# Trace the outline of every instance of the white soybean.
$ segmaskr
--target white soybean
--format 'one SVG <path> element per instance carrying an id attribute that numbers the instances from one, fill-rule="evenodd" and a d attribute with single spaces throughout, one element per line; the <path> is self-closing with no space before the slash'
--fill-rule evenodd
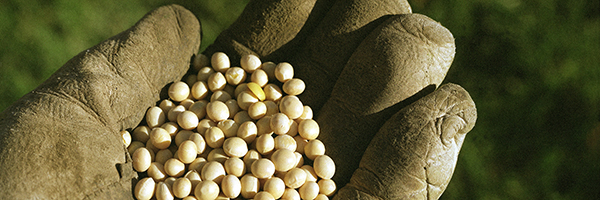
<path id="1" fill-rule="evenodd" d="M 180 113 L 177 118 L 177 122 L 180 127 L 185 130 L 191 130 L 196 128 L 198 124 L 199 120 L 197 115 L 194 112 L 190 111 L 185 111 L 181 113 Z"/>
<path id="2" fill-rule="evenodd" d="M 257 69 L 252 73 L 250 78 L 251 80 L 251 82 L 253 82 L 257 84 L 261 87 L 264 87 L 268 82 L 268 77 L 267 73 L 263 70 L 261 69 Z"/>
<path id="3" fill-rule="evenodd" d="M 270 125 L 271 130 L 278 135 L 282 135 L 285 134 L 289 131 L 290 125 L 290 120 L 286 114 L 280 113 L 278 113 L 271 116 Z"/>
<path id="4" fill-rule="evenodd" d="M 150 108 L 149 108 L 146 113 L 146 121 L 148 125 L 149 128 L 153 128 L 161 125 L 166 121 L 166 117 L 163 111 L 160 107 L 154 106 Z"/>
<path id="5" fill-rule="evenodd" d="M 183 176 L 186 178 L 191 182 L 191 189 L 190 193 L 194 190 L 198 183 L 201 182 L 201 178 L 199 173 L 195 170 L 190 170 Z"/>
<path id="6" fill-rule="evenodd" d="M 197 74 L 197 81 L 201 81 L 206 82 L 208 81 L 208 77 L 214 73 L 216 72 L 210 67 L 206 66 L 200 69 Z"/>
<path id="7" fill-rule="evenodd" d="M 293 78 L 294 74 L 294 72 L 293 68 L 291 64 L 286 62 L 282 62 L 282 63 L 277 64 L 276 68 L 275 66 L 274 74 L 277 79 L 278 80 L 283 83 Z"/>
<path id="8" fill-rule="evenodd" d="M 244 166 L 246 166 L 246 171 L 251 172 L 251 165 L 257 160 L 261 158 L 261 156 L 259 152 L 253 149 L 250 149 L 247 154 L 243 157 Z"/>
<path id="9" fill-rule="evenodd" d="M 273 137 L 269 134 L 262 134 L 264 135 L 260 135 L 255 141 L 255 145 L 257 152 L 258 152 L 263 155 L 267 155 L 271 153 L 274 149 L 274 141 Z"/>
<path id="10" fill-rule="evenodd" d="M 318 179 L 318 177 L 316 173 L 315 172 L 313 167 L 309 165 L 304 165 L 299 168 L 304 169 L 307 175 L 307 181 L 317 181 Z"/>
<path id="11" fill-rule="evenodd" d="M 207 156 L 207 161 L 215 161 L 220 163 L 224 163 L 229 158 L 222 148 L 217 148 L 212 150 L 211 150 Z"/>
<path id="12" fill-rule="evenodd" d="M 139 200 L 150 200 L 154 194 L 155 188 L 155 182 L 151 177 L 147 177 L 142 179 L 136 184 L 136 185 L 134 189 L 134 196 Z"/>
<path id="13" fill-rule="evenodd" d="M 225 102 L 225 103 L 229 111 L 229 115 L 230 117 L 233 116 L 235 117 L 239 110 L 239 106 L 237 102 L 238 101 L 234 99 L 230 99 L 226 101 Z"/>
<path id="14" fill-rule="evenodd" d="M 274 148 L 275 150 L 282 149 L 287 149 L 293 152 L 296 151 L 297 147 L 297 145 L 295 139 L 291 136 L 286 134 L 284 135 L 278 135 L 278 136 L 274 138 Z"/>
<path id="15" fill-rule="evenodd" d="M 222 130 L 225 137 L 227 138 L 236 136 L 239 128 L 239 124 L 237 124 L 234 120 L 228 119 L 218 123 L 217 126 L 218 127 Z"/>
<path id="16" fill-rule="evenodd" d="M 206 143 L 203 137 L 198 133 L 193 133 L 193 134 L 189 136 L 189 140 L 194 142 L 196 146 L 197 154 L 201 154 L 204 152 L 206 145 Z"/>
<path id="17" fill-rule="evenodd" d="M 126 146 L 124 147 L 128 147 L 131 143 L 131 139 L 132 139 L 131 135 L 128 131 L 124 130 L 120 132 L 123 143 Z"/>
<path id="18" fill-rule="evenodd" d="M 225 73 L 225 77 L 228 84 L 233 85 L 237 85 L 245 81 L 246 79 L 246 73 L 243 68 L 237 67 L 230 67 Z"/>
<path id="19" fill-rule="evenodd" d="M 320 129 L 318 124 L 315 120 L 311 119 L 303 119 L 298 125 L 298 131 L 300 135 L 301 136 L 306 139 L 311 140 L 316 139 L 318 136 L 320 132 Z"/>
<path id="20" fill-rule="evenodd" d="M 174 199 L 173 195 L 170 190 L 168 185 L 166 183 L 162 182 L 158 182 L 158 183 L 156 186 L 155 196 L 157 200 L 172 200 Z"/>
<path id="21" fill-rule="evenodd" d="M 173 181 L 172 189 L 173 195 L 178 198 L 183 198 L 187 196 L 191 193 L 192 188 L 192 184 L 190 180 L 189 179 L 185 177 L 183 177 L 176 179 L 174 183 Z"/>
<path id="22" fill-rule="evenodd" d="M 225 77 L 222 72 L 218 72 L 211 74 L 208 78 L 207 83 L 209 90 L 213 92 L 224 89 L 227 82 Z"/>
<path id="23" fill-rule="evenodd" d="M 139 141 L 133 141 L 128 148 L 127 148 L 130 155 L 132 156 L 133 154 L 138 148 L 145 147 L 144 143 L 143 143 Z"/>
<path id="24" fill-rule="evenodd" d="M 261 158 L 252 163 L 251 167 L 251 171 L 254 176 L 262 179 L 271 177 L 274 174 L 275 170 L 275 166 L 271 160 L 265 158 Z"/>
<path id="25" fill-rule="evenodd" d="M 165 129 L 169 134 L 171 136 L 172 140 L 174 139 L 177 133 L 180 128 L 176 122 L 167 122 L 162 125 L 161 124 L 161 128 Z"/>
<path id="26" fill-rule="evenodd" d="M 194 103 L 194 100 L 189 99 L 185 99 L 183 100 L 178 104 L 184 106 L 185 109 L 188 110 L 190 106 Z"/>
<path id="27" fill-rule="evenodd" d="M 270 81 L 274 81 L 276 80 L 275 73 L 276 64 L 272 62 L 269 61 L 267 62 L 262 63 L 260 68 L 266 72 L 268 76 Z"/>
<path id="28" fill-rule="evenodd" d="M 229 198 L 235 198 L 239 196 L 241 192 L 241 183 L 237 176 L 232 175 L 228 175 L 223 178 L 223 179 L 221 183 L 221 190 L 224 195 Z"/>
<path id="29" fill-rule="evenodd" d="M 217 52 L 213 54 L 211 58 L 211 64 L 214 70 L 218 72 L 225 73 L 228 68 L 229 70 L 230 66 L 230 62 L 229 58 L 225 53 L 221 52 Z"/>
<path id="30" fill-rule="evenodd" d="M 272 195 L 271 193 L 265 191 L 261 191 L 259 192 L 255 195 L 254 200 L 275 200 L 275 199 Z"/>
<path id="31" fill-rule="evenodd" d="M 152 144 L 154 146 L 159 149 L 164 149 L 168 148 L 171 143 L 171 136 L 165 129 L 158 127 L 155 128 L 154 127 L 150 133 L 150 141 Z"/>
<path id="32" fill-rule="evenodd" d="M 297 135 L 298 133 L 298 123 L 296 121 L 292 120 L 290 125 L 290 129 L 289 130 L 286 134 L 293 137 Z"/>
<path id="33" fill-rule="evenodd" d="M 337 187 L 334 181 L 330 179 L 322 179 L 318 181 L 318 184 L 320 189 L 320 193 L 325 195 L 328 196 L 332 196 L 335 192 Z"/>
<path id="34" fill-rule="evenodd" d="M 236 113 L 234 117 L 234 121 L 239 124 L 249 121 L 252 121 L 252 118 L 251 118 L 246 110 L 242 110 L 237 113 Z"/>
<path id="35" fill-rule="evenodd" d="M 295 189 L 300 187 L 301 186 L 306 182 L 307 176 L 306 171 L 300 168 L 293 168 L 286 173 L 284 178 L 283 180 L 287 187 Z"/>
<path id="36" fill-rule="evenodd" d="M 271 121 L 271 116 L 265 116 L 257 121 L 256 123 L 257 129 L 257 133 L 258 135 L 269 134 L 273 132 L 270 125 Z"/>
<path id="37" fill-rule="evenodd" d="M 292 78 L 284 83 L 282 87 L 283 90 L 286 94 L 291 95 L 298 95 L 304 92 L 306 86 L 304 82 L 300 79 L 296 78 Z"/>
<path id="38" fill-rule="evenodd" d="M 283 94 L 282 90 L 277 85 L 270 83 L 265 86 L 264 86 L 263 90 L 265 94 L 265 99 L 268 100 L 276 102 L 282 98 Z"/>
<path id="39" fill-rule="evenodd" d="M 201 176 L 202 180 L 210 180 L 215 182 L 216 183 L 221 183 L 222 179 L 226 175 L 225 170 L 222 164 L 216 161 L 210 161 L 204 165 L 201 172 Z"/>
<path id="40" fill-rule="evenodd" d="M 280 100 L 279 108 L 280 112 L 285 114 L 291 119 L 295 119 L 301 116 L 303 112 L 303 107 L 302 103 L 297 96 L 293 96 L 289 95 L 284 97 Z"/>
<path id="41" fill-rule="evenodd" d="M 197 185 L 194 191 L 194 194 L 198 200 L 212 200 L 216 199 L 219 195 L 219 191 L 220 191 L 218 184 L 211 180 L 203 180 Z"/>
<path id="42" fill-rule="evenodd" d="M 225 138 L 225 136 L 223 132 L 220 128 L 216 127 L 210 127 L 205 133 L 204 138 L 205 136 L 205 141 L 209 147 L 210 146 L 212 148 L 218 148 L 222 146 Z"/>
<path id="43" fill-rule="evenodd" d="M 298 191 L 300 195 L 300 196 L 303 200 L 307 200 L 309 199 L 311 200 L 316 198 L 319 193 L 319 187 L 317 183 L 313 181 L 309 181 L 302 185 Z"/>
<path id="44" fill-rule="evenodd" d="M 297 190 L 295 189 L 290 188 L 286 188 L 281 198 L 281 199 L 292 200 L 300 200 L 300 196 Z"/>
<path id="45" fill-rule="evenodd" d="M 152 160 L 151 152 L 146 148 L 144 147 L 139 147 L 132 155 L 132 159 L 133 163 L 132 164 L 134 169 L 139 172 L 144 172 L 150 167 Z"/>
<path id="46" fill-rule="evenodd" d="M 183 105 L 179 105 L 174 107 L 167 113 L 167 119 L 172 122 L 177 122 L 177 118 L 179 114 L 187 110 L 185 108 Z"/>
<path id="47" fill-rule="evenodd" d="M 185 140 L 187 141 L 182 142 L 179 147 L 177 151 L 179 160 L 183 162 L 185 164 L 189 164 L 195 160 L 198 154 L 197 146 L 194 142 L 190 140 Z"/>
<path id="48" fill-rule="evenodd" d="M 333 160 L 330 157 L 326 155 L 321 155 L 314 159 L 313 167 L 315 171 L 316 174 L 320 177 L 324 179 L 331 179 L 335 173 L 335 164 Z"/>
<path id="49" fill-rule="evenodd" d="M 240 61 L 241 68 L 243 68 L 246 72 L 251 73 L 253 72 L 261 66 L 261 61 L 256 55 L 250 54 L 245 54 L 247 55 L 243 55 Z"/>
<path id="50" fill-rule="evenodd" d="M 240 177 L 244 175 L 246 172 L 246 168 L 244 162 L 244 161 L 237 157 L 231 157 L 224 162 L 224 167 L 227 174 L 237 176 L 235 177 Z"/>
<path id="51" fill-rule="evenodd" d="M 286 187 L 285 184 L 281 178 L 275 177 L 273 177 L 269 179 L 264 183 L 263 190 L 270 193 L 275 199 L 279 199 L 283 194 L 285 190 Z"/>
<path id="52" fill-rule="evenodd" d="M 230 117 L 229 116 L 229 111 L 227 105 L 223 102 L 219 101 L 216 101 L 208 103 L 207 108 L 207 113 L 208 117 L 214 121 L 218 121 L 217 122 L 225 120 Z"/>
<path id="53" fill-rule="evenodd" d="M 265 103 L 263 102 L 255 102 L 257 103 L 253 103 L 248 109 L 248 114 L 252 119 L 256 120 L 261 118 L 265 116 L 267 112 L 267 107 Z"/>
<path id="54" fill-rule="evenodd" d="M 171 158 L 166 161 L 164 165 L 164 169 L 167 174 L 172 177 L 178 177 L 182 176 L 185 172 L 185 164 L 175 158 Z"/>
<path id="55" fill-rule="evenodd" d="M 244 122 L 238 127 L 237 136 L 238 137 L 242 138 L 247 144 L 249 144 L 253 142 L 257 135 L 257 127 L 255 123 L 251 121 L 247 121 L 245 122 Z"/>
<path id="56" fill-rule="evenodd" d="M 167 99 L 163 99 L 165 100 L 162 100 L 160 104 L 159 103 L 159 107 L 163 110 L 164 113 L 168 113 L 169 110 L 176 106 L 173 102 Z"/>
<path id="57" fill-rule="evenodd" d="M 241 185 L 241 194 L 243 198 L 250 199 L 254 198 L 256 194 L 257 194 L 260 187 L 259 179 L 251 174 L 246 174 L 240 179 Z"/>
<path id="58" fill-rule="evenodd" d="M 321 141 L 317 139 L 313 139 L 315 140 L 310 140 L 304 147 L 304 153 L 309 159 L 313 160 L 317 157 L 325 154 L 325 146 L 322 141 Z"/>
<path id="59" fill-rule="evenodd" d="M 150 136 L 149 137 L 151 129 L 149 127 L 145 126 L 138 126 L 133 130 L 132 139 L 135 141 L 141 141 L 139 142 L 145 143 L 149 140 Z"/>
<path id="60" fill-rule="evenodd" d="M 209 128 L 214 127 L 218 124 L 216 123 L 210 119 L 203 119 L 202 121 L 201 119 L 196 130 L 197 130 L 198 134 L 199 132 L 203 137 L 205 134 L 205 133 Z"/>
<path id="61" fill-rule="evenodd" d="M 202 169 L 207 162 L 208 164 L 208 161 L 203 157 L 197 157 L 193 162 L 189 164 L 188 169 L 190 171 L 194 170 L 198 172 L 201 172 Z"/>
<path id="62" fill-rule="evenodd" d="M 182 130 L 178 132 L 175 137 L 175 142 L 176 146 L 180 146 L 180 144 L 184 141 L 188 140 L 193 133 L 194 135 L 194 132 L 189 130 Z"/>
<path id="63" fill-rule="evenodd" d="M 258 102 L 259 101 L 258 97 L 257 97 L 249 91 L 241 91 L 237 97 L 237 102 L 240 108 L 247 111 L 251 104 Z"/>
<path id="64" fill-rule="evenodd" d="M 284 171 L 282 172 L 288 171 L 296 166 L 297 162 L 297 160 L 295 155 L 293 151 L 286 149 L 280 149 L 276 151 L 271 155 L 271 159 L 275 167 L 275 170 L 280 171 Z"/>
<path id="65" fill-rule="evenodd" d="M 218 101 L 225 102 L 228 100 L 230 100 L 232 98 L 230 94 L 225 91 L 221 90 L 217 91 L 216 91 L 211 95 L 210 100 L 210 102 Z"/>
<path id="66" fill-rule="evenodd" d="M 329 200 L 328 196 L 327 196 L 324 194 L 319 194 L 313 199 L 316 200 Z"/>
<path id="67" fill-rule="evenodd" d="M 225 140 L 223 144 L 223 149 L 228 156 L 233 157 L 242 157 L 248 152 L 248 148 L 246 143 L 242 138 L 238 137 L 232 137 L 225 139 Z"/>
<path id="68" fill-rule="evenodd" d="M 171 85 L 168 90 L 168 95 L 171 99 L 172 100 L 178 102 L 183 101 L 183 100 L 188 98 L 190 94 L 190 88 L 185 82 L 179 81 L 172 84 Z"/>

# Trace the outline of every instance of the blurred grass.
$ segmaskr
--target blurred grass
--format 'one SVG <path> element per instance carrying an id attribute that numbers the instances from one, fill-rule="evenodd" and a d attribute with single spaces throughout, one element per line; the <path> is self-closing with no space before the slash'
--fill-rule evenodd
<path id="1" fill-rule="evenodd" d="M 538 0 L 480 0 L 468 1 L 410 0 L 414 12 L 427 15 L 450 29 L 456 38 L 457 54 L 446 81 L 460 84 L 468 90 L 477 104 L 478 123 L 465 140 L 454 176 L 442 199 L 597 199 L 600 195 L 600 2 L 596 0 L 582 1 Z M 161 5 L 177 3 L 193 11 L 202 22 L 203 34 L 202 49 L 213 41 L 217 34 L 228 26 L 242 10 L 247 0 L 193 1 L 109 1 L 97 2 L 89 0 L 21 1 L 0 1 L 0 111 L 17 99 L 37 86 L 74 55 L 131 26 L 147 12 Z"/>

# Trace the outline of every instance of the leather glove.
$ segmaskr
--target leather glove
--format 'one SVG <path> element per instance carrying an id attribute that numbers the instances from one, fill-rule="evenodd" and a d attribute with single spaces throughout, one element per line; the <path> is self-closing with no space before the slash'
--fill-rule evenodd
<path id="1" fill-rule="evenodd" d="M 131 28 L 75 56 L 37 88 L 24 96 L 0 114 L 0 192 L 0 199 L 132 199 L 132 180 L 138 175 L 133 170 L 121 137 L 118 131 L 137 126 L 143 118 L 147 109 L 161 99 L 159 94 L 166 84 L 181 79 L 188 69 L 192 56 L 198 52 L 200 43 L 200 24 L 192 13 L 180 6 L 166 6 L 150 12 Z"/>
<path id="2" fill-rule="evenodd" d="M 476 107 L 468 93 L 458 85 L 446 84 L 439 87 L 451 64 L 455 51 L 454 39 L 451 33 L 438 23 L 425 16 L 411 13 L 411 9 L 407 1 L 367 0 L 312 1 L 298 0 L 283 1 L 269 0 L 250 2 L 236 22 L 223 32 L 203 54 L 208 55 L 221 50 L 231 56 L 232 65 L 238 65 L 242 54 L 255 54 L 263 60 L 276 62 L 287 61 L 294 66 L 296 76 L 305 81 L 307 89 L 300 97 L 304 104 L 311 106 L 321 129 L 320 139 L 324 142 L 327 154 L 335 161 L 337 169 L 333 179 L 341 188 L 334 199 L 438 199 L 445 189 L 454 171 L 458 154 L 466 133 L 473 128 L 476 118 Z"/>

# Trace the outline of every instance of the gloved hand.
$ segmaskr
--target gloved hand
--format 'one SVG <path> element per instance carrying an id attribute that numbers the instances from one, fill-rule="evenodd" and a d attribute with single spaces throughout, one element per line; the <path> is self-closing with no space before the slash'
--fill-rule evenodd
<path id="1" fill-rule="evenodd" d="M 120 135 L 120 130 L 135 127 L 142 120 L 147 109 L 161 99 L 159 94 L 166 84 L 181 79 L 188 69 L 192 56 L 198 52 L 200 43 L 200 24 L 192 13 L 180 6 L 166 6 L 150 12 L 133 27 L 75 56 L 37 88 L 24 96 L 0 114 L 0 199 L 133 199 L 132 190 L 132 180 L 137 174 L 133 171 Z"/>
<path id="2" fill-rule="evenodd" d="M 334 199 L 437 199 L 445 189 L 454 171 L 458 154 L 466 133 L 473 128 L 476 118 L 476 108 L 468 93 L 458 85 L 446 84 L 439 87 L 451 64 L 455 51 L 454 39 L 451 33 L 438 23 L 425 16 L 411 13 L 411 9 L 407 1 L 365 0 L 314 1 L 296 0 L 285 1 L 270 0 L 266 1 L 251 1 L 237 20 L 217 38 L 214 44 L 208 47 L 204 54 L 209 55 L 219 50 L 229 54 L 233 65 L 239 65 L 240 56 L 246 54 L 256 54 L 264 60 L 277 62 L 288 61 L 294 66 L 295 76 L 305 81 L 307 89 L 300 97 L 304 104 L 311 106 L 321 129 L 320 138 L 326 146 L 326 153 L 335 161 L 337 169 L 333 179 L 341 188 Z"/>
<path id="3" fill-rule="evenodd" d="M 307 91 L 299 98 L 312 107 L 321 126 L 320 138 L 326 144 L 327 152 L 336 162 L 337 172 L 334 178 L 339 186 L 347 185 L 336 194 L 337 199 L 362 198 L 438 198 L 451 177 L 459 150 L 465 135 L 473 127 L 476 117 L 474 104 L 465 90 L 456 85 L 448 84 L 433 91 L 442 81 L 454 55 L 453 38 L 448 31 L 430 19 L 417 14 L 395 15 L 410 12 L 407 2 L 333 1 L 296 1 L 283 2 L 273 1 L 251 1 L 240 18 L 204 52 L 208 55 L 216 51 L 226 51 L 234 63 L 245 53 L 257 53 L 263 60 L 291 62 L 296 70 L 296 75 L 307 83 Z M 199 45 L 199 27 L 196 19 L 181 7 L 171 6 L 153 11 L 132 28 L 76 56 L 38 88 L 25 96 L 0 115 L 0 165 L 5 168 L 0 174 L 1 199 L 24 198 L 131 198 L 131 180 L 134 174 L 119 135 L 119 130 L 134 127 L 141 120 L 146 108 L 154 104 L 159 98 L 159 91 L 167 84 L 182 77 Z"/>

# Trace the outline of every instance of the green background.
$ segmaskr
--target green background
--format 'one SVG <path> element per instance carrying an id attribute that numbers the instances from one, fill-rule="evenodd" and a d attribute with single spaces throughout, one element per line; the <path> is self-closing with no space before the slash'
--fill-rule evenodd
<path id="1" fill-rule="evenodd" d="M 456 58 L 445 81 L 460 84 L 469 91 L 478 108 L 478 122 L 464 142 L 454 176 L 442 199 L 594 199 L 600 197 L 600 6 L 599 0 L 579 1 L 549 0 L 475 0 L 469 1 L 447 0 L 415 0 L 410 2 L 415 13 L 422 13 L 438 21 L 455 35 L 457 47 Z M 202 49 L 209 43 L 238 16 L 248 0 L 148 1 L 108 1 L 74 0 L 32 1 L 0 0 L 0 111 L 26 93 L 32 90 L 74 55 L 130 27 L 147 12 L 161 5 L 178 3 L 193 11 L 202 22 L 204 34 Z"/>

